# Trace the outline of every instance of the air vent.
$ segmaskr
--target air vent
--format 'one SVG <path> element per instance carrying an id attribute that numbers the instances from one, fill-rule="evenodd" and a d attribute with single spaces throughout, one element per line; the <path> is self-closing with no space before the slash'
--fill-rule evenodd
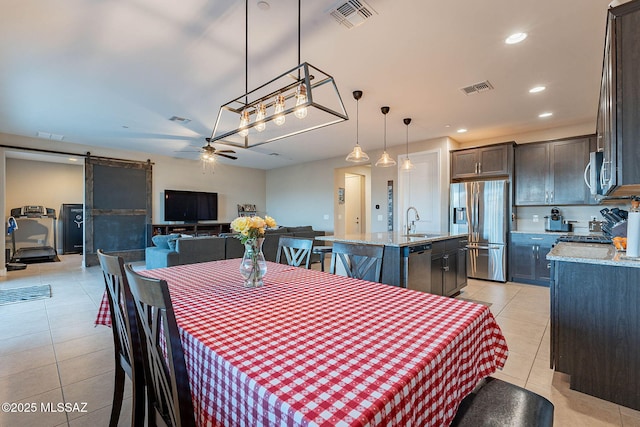
<path id="1" fill-rule="evenodd" d="M 478 83 L 462 88 L 460 89 L 467 95 L 469 95 L 481 92 L 490 91 L 488 90 L 493 90 L 493 86 L 491 84 L 488 80 Z"/>
<path id="2" fill-rule="evenodd" d="M 38 131 L 36 135 L 40 138 L 54 140 L 58 141 L 62 141 L 64 137 L 64 135 L 54 134 L 46 132 Z"/>
<path id="3" fill-rule="evenodd" d="M 190 122 L 191 120 L 189 119 L 177 116 L 173 116 L 168 120 L 176 122 L 183 124 L 186 124 Z"/>
<path id="4" fill-rule="evenodd" d="M 334 4 L 325 12 L 332 16 L 338 23 L 350 29 L 360 25 L 377 13 L 374 9 L 363 0 L 340 0 Z"/>

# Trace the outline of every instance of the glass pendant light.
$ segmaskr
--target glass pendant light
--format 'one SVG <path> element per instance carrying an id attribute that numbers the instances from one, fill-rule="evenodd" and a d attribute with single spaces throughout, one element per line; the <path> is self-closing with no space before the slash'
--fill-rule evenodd
<path id="1" fill-rule="evenodd" d="M 415 166 L 412 163 L 409 158 L 409 144 L 408 129 L 412 119 L 410 118 L 406 118 L 402 120 L 406 126 L 406 158 L 404 159 L 400 168 L 403 171 L 408 172 L 414 169 Z"/>
<path id="2" fill-rule="evenodd" d="M 387 128 L 386 123 L 387 115 L 390 109 L 388 106 L 380 107 L 384 117 L 384 146 L 383 153 L 381 157 L 375 164 L 376 167 L 390 167 L 396 165 L 396 161 L 392 158 L 389 155 L 386 151 L 386 140 Z"/>
<path id="3" fill-rule="evenodd" d="M 256 123 L 257 123 L 255 127 L 256 131 L 260 132 L 264 131 L 266 127 L 266 122 L 265 124 L 264 120 L 266 116 L 266 108 L 263 103 L 260 103 L 257 108 L 256 111 Z"/>
<path id="4" fill-rule="evenodd" d="M 353 92 L 353 96 L 356 101 L 357 114 L 356 115 L 356 145 L 351 153 L 346 157 L 346 161 L 358 163 L 365 162 L 369 160 L 369 156 L 363 151 L 359 145 L 359 110 L 358 106 L 359 100 L 362 96 L 363 92 L 358 90 Z"/>
<path id="5" fill-rule="evenodd" d="M 296 104 L 297 108 L 296 108 L 294 113 L 297 118 L 302 119 L 307 116 L 308 110 L 306 105 L 307 101 L 307 91 L 306 86 L 301 82 L 296 91 Z"/>
<path id="6" fill-rule="evenodd" d="M 250 121 L 249 112 L 246 108 L 242 113 L 241 115 L 241 119 L 239 124 L 239 128 L 242 128 L 248 126 Z M 248 128 L 246 129 L 240 130 L 238 133 L 240 136 L 245 137 L 249 134 L 249 132 Z"/>
<path id="7" fill-rule="evenodd" d="M 284 124 L 286 119 L 284 114 L 282 114 L 285 108 L 285 99 L 283 95 L 278 95 L 276 99 L 276 101 L 274 111 L 274 123 L 279 126 L 283 125 Z"/>

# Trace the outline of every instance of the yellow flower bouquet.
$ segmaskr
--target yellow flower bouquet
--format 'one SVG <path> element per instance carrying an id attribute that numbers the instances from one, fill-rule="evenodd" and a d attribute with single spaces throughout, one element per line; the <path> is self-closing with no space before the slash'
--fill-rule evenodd
<path id="1" fill-rule="evenodd" d="M 231 226 L 232 230 L 238 233 L 236 236 L 246 248 L 240 266 L 240 273 L 245 279 L 245 287 L 259 287 L 263 285 L 263 278 L 267 271 L 267 265 L 262 250 L 262 246 L 266 228 L 271 228 L 276 227 L 276 221 L 272 218 L 266 215 L 264 219 L 257 216 L 251 217 L 239 217 L 232 221 Z"/>
<path id="2" fill-rule="evenodd" d="M 253 240 L 264 237 L 266 228 L 275 228 L 277 225 L 275 220 L 269 216 L 265 216 L 264 219 L 258 216 L 254 216 L 250 217 L 238 217 L 231 222 L 231 229 L 239 233 L 238 237 L 243 244 L 247 243 L 249 240 Z"/>

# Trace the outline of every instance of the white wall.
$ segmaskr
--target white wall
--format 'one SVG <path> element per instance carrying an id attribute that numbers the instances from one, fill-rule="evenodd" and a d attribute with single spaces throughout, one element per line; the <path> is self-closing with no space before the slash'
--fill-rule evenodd
<path id="1" fill-rule="evenodd" d="M 546 129 L 534 132 L 520 133 L 516 133 L 498 137 L 483 140 L 479 140 L 461 143 L 457 148 L 465 148 L 474 147 L 510 141 L 514 141 L 518 144 L 553 140 L 591 134 L 595 134 L 595 121 L 587 121 L 560 127 Z"/>
<path id="2" fill-rule="evenodd" d="M 267 183 L 266 188 L 267 210 L 280 223 L 286 225 L 312 225 L 316 230 L 334 231 L 334 207 L 337 203 L 337 194 L 334 184 L 334 174 L 336 169 L 354 167 L 353 163 L 346 162 L 345 158 L 352 147 L 345 144 L 345 151 L 339 157 L 270 170 L 266 174 Z M 397 195 L 398 168 L 381 168 L 371 167 L 370 225 L 369 232 L 386 232 L 387 216 L 387 181 L 394 180 L 394 205 L 395 211 L 394 230 L 398 230 L 399 222 Z M 449 151 L 457 143 L 446 137 L 431 140 L 411 143 L 409 152 L 439 150 L 441 154 L 441 229 L 445 232 L 448 228 L 448 211 Z M 388 152 L 394 159 L 405 152 L 405 145 L 387 147 Z M 382 150 L 372 150 L 367 147 L 363 147 L 370 157 L 372 165 L 380 157 Z M 378 215 L 382 215 L 382 220 L 378 221 Z M 323 219 L 325 214 L 330 219 Z M 377 204 L 380 209 L 374 209 Z"/>

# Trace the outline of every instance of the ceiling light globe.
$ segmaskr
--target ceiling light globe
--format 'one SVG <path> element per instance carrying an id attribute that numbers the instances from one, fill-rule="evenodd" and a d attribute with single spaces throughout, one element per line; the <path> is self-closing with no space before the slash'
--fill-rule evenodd
<path id="1" fill-rule="evenodd" d="M 396 161 L 392 158 L 390 156 L 386 151 L 384 151 L 381 157 L 375 164 L 376 167 L 391 167 L 397 165 Z"/>
<path id="2" fill-rule="evenodd" d="M 408 157 L 402 161 L 402 163 L 400 169 L 403 171 L 408 172 L 414 169 L 415 167 Z"/>
<path id="3" fill-rule="evenodd" d="M 283 112 L 285 108 L 285 100 L 283 95 L 278 95 L 275 105 L 274 110 L 274 123 L 279 126 L 283 125 L 284 124 L 286 119 L 284 114 L 283 113 Z"/>
<path id="4" fill-rule="evenodd" d="M 527 38 L 527 33 L 521 32 L 516 33 L 512 34 L 505 39 L 505 43 L 508 44 L 515 44 L 519 43 L 523 41 Z"/>
<path id="5" fill-rule="evenodd" d="M 351 153 L 346 157 L 346 161 L 355 162 L 364 162 L 369 161 L 369 156 L 363 151 L 359 145 L 356 145 Z"/>

